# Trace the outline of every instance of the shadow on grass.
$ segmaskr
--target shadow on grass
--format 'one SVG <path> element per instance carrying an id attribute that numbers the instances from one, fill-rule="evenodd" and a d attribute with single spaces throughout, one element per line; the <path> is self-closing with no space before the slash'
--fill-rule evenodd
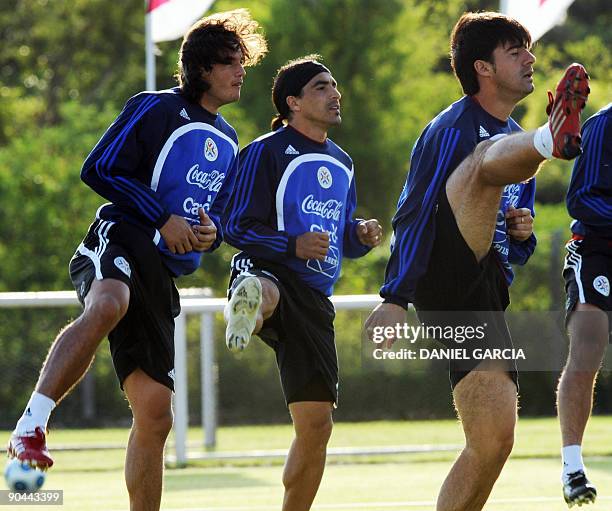
<path id="1" fill-rule="evenodd" d="M 608 473 L 612 473 L 612 458 L 608 457 L 595 457 L 591 458 L 587 457 L 585 459 L 585 463 L 587 470 L 599 471 Z M 593 479 L 593 477 L 590 478 Z"/>
<path id="2" fill-rule="evenodd" d="M 164 478 L 164 492 L 170 492 L 194 489 L 223 488 L 235 488 L 275 486 L 271 483 L 263 479 L 248 476 L 243 473 L 237 472 L 212 472 L 172 470 L 166 470 Z"/>

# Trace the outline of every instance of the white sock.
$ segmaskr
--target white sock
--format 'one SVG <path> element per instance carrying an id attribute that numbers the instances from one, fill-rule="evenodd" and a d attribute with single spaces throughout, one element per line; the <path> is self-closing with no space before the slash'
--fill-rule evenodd
<path id="1" fill-rule="evenodd" d="M 51 413 L 57 404 L 48 397 L 37 392 L 33 392 L 21 418 L 19 420 L 15 428 L 16 434 L 23 434 L 30 431 L 34 431 L 36 427 L 40 427 L 46 431 L 48 421 Z"/>
<path id="2" fill-rule="evenodd" d="M 563 482 L 567 482 L 568 475 L 581 470 L 585 470 L 582 456 L 581 447 L 580 445 L 572 445 L 563 447 L 562 451 L 563 467 L 563 471 L 562 476 Z"/>
<path id="3" fill-rule="evenodd" d="M 535 131 L 534 140 L 534 147 L 544 158 L 548 159 L 552 159 L 553 145 L 554 147 L 553 139 L 548 122 L 542 126 Z"/>

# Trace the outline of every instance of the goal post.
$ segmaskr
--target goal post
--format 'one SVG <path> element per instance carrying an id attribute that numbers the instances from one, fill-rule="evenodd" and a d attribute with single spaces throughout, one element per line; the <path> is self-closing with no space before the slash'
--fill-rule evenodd
<path id="1" fill-rule="evenodd" d="M 211 288 L 186 288 L 179 291 L 181 299 L 181 313 L 175 320 L 175 392 L 173 397 L 174 411 L 174 444 L 176 465 L 184 465 L 190 457 L 198 458 L 197 454 L 190 456 L 188 452 L 187 436 L 189 424 L 188 379 L 187 363 L 189 358 L 187 343 L 187 315 L 200 314 L 200 358 L 201 392 L 203 443 L 206 448 L 214 448 L 216 444 L 217 418 L 217 368 L 214 338 L 214 323 L 216 315 L 222 312 L 227 302 L 226 298 L 213 298 Z M 29 308 L 79 306 L 75 291 L 46 291 L 44 292 L 22 292 L 0 293 L 0 308 Z M 339 295 L 330 297 L 336 310 L 369 310 L 381 302 L 379 295 Z"/>

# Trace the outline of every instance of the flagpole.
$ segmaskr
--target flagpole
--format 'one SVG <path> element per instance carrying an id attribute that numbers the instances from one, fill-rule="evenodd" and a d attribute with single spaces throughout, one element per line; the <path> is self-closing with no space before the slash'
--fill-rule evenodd
<path id="1" fill-rule="evenodd" d="M 151 13 L 148 8 L 149 1 L 145 0 L 145 39 L 146 61 L 146 90 L 152 91 L 156 90 L 155 62 L 154 43 L 152 39 L 152 26 Z"/>

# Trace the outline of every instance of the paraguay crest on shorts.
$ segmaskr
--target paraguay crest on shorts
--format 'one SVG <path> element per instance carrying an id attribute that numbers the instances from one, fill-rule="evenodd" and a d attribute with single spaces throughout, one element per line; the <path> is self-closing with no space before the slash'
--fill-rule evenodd
<path id="1" fill-rule="evenodd" d="M 131 276 L 131 269 L 129 264 L 123 257 L 119 256 L 114 259 L 114 263 L 116 267 L 129 277 Z"/>
<path id="2" fill-rule="evenodd" d="M 607 298 L 610 294 L 610 284 L 608 278 L 605 276 L 601 275 L 594 278 L 593 285 L 594 289 Z"/>

